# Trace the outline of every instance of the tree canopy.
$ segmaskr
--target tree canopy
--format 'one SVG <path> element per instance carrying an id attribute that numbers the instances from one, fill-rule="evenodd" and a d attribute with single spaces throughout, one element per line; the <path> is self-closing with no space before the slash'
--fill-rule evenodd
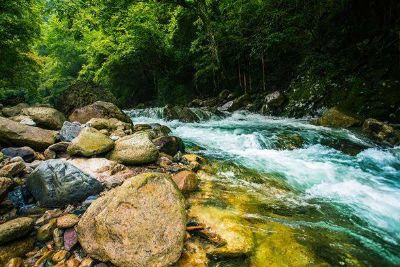
<path id="1" fill-rule="evenodd" d="M 154 104 L 184 103 L 195 97 L 216 95 L 222 90 L 227 89 L 241 93 L 264 92 L 275 90 L 287 91 L 292 99 L 307 99 L 319 95 L 329 105 L 338 102 L 351 109 L 352 104 L 345 101 L 354 95 L 363 101 L 365 96 L 380 95 L 382 104 L 392 103 L 394 88 L 399 88 L 398 81 L 399 66 L 400 4 L 394 0 L 342 0 L 338 1 L 326 0 L 317 1 L 295 0 L 173 0 L 165 1 L 147 0 L 143 1 L 125 0 L 18 0 L 1 2 L 0 31 L 1 74 L 0 78 L 1 98 L 6 99 L 17 95 L 32 101 L 49 101 L 77 80 L 90 81 L 111 91 L 125 107 L 150 101 Z"/>

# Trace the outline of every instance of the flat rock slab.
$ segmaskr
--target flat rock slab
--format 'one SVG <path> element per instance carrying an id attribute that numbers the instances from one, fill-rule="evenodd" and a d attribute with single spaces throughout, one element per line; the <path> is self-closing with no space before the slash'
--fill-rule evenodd
<path id="1" fill-rule="evenodd" d="M 28 126 L 11 120 L 0 116 L 0 143 L 4 145 L 28 146 L 34 149 L 41 150 L 45 150 L 49 146 L 55 143 L 57 135 L 56 131 L 47 130 L 36 127 Z"/>

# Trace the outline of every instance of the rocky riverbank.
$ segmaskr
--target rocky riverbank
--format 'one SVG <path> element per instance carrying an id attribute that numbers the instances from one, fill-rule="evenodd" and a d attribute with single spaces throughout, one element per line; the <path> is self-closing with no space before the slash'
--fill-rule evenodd
<path id="1" fill-rule="evenodd" d="M 157 124 L 132 124 L 129 118 L 115 105 L 107 102 L 96 102 L 90 105 L 74 110 L 68 117 L 51 107 L 19 105 L 2 109 L 0 120 L 0 141 L 2 148 L 0 155 L 0 191 L 1 195 L 0 238 L 0 265 L 9 267 L 34 266 L 82 267 L 91 266 L 167 266 L 174 264 L 181 266 L 203 266 L 208 262 L 207 251 L 221 251 L 225 254 L 246 255 L 249 248 L 235 245 L 235 240 L 224 239 L 224 230 L 219 235 L 217 227 L 213 229 L 198 220 L 195 211 L 189 212 L 190 206 L 187 201 L 198 188 L 199 180 L 197 172 L 207 169 L 207 160 L 194 154 L 185 154 L 185 146 L 180 138 L 169 135 L 171 131 L 168 127 Z M 193 241 L 192 234 L 200 232 L 202 237 Z M 207 247 L 199 244 L 211 243 Z"/>

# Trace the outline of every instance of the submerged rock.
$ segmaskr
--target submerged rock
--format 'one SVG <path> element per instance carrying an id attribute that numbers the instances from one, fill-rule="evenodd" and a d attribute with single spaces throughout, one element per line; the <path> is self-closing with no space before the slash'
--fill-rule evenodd
<path id="1" fill-rule="evenodd" d="M 82 172 L 70 163 L 63 160 L 55 159 L 57 160 L 49 160 L 44 162 L 31 173 L 27 180 L 27 185 L 34 198 L 44 207 L 61 207 L 68 204 L 82 201 L 89 196 L 97 194 L 102 191 L 103 187 L 96 179 Z"/>
<path id="2" fill-rule="evenodd" d="M 57 132 L 43 129 L 36 127 L 29 126 L 21 124 L 5 118 L 0 116 L 0 143 L 5 145 L 28 146 L 34 149 L 43 150 L 49 146 L 55 143 Z"/>
<path id="3" fill-rule="evenodd" d="M 71 122 L 65 121 L 60 131 L 60 138 L 62 141 L 66 141 L 70 142 L 71 141 L 78 136 L 82 129 L 83 129 L 82 125 L 78 122 Z"/>
<path id="4" fill-rule="evenodd" d="M 112 152 L 111 151 L 110 159 L 119 162 L 119 163 L 131 165 L 151 163 L 156 161 L 159 153 L 155 145 L 151 141 L 147 133 L 143 132 L 139 132 L 125 137 L 124 137 L 116 141 L 115 146 Z"/>
<path id="5" fill-rule="evenodd" d="M 159 151 L 167 154 L 173 156 L 180 151 L 183 153 L 185 151 L 185 147 L 182 139 L 178 137 L 172 136 L 166 136 L 164 137 L 160 137 L 153 140 L 153 142 L 157 147 Z"/>
<path id="6" fill-rule="evenodd" d="M 196 206 L 190 208 L 189 216 L 209 228 L 208 231 L 214 234 L 224 241 L 225 245 L 216 247 L 210 246 L 207 250 L 207 254 L 218 257 L 236 257 L 245 255 L 249 255 L 252 251 L 254 244 L 252 229 L 247 228 L 245 223 L 242 218 L 233 212 L 215 207 Z"/>
<path id="7" fill-rule="evenodd" d="M 4 244 L 22 237 L 26 235 L 31 231 L 33 230 L 34 224 L 34 220 L 28 217 L 19 217 L 21 218 L 14 219 L 6 222 L 2 224 L 0 224 L 0 245 Z"/>
<path id="8" fill-rule="evenodd" d="M 341 128 L 348 128 L 361 125 L 361 121 L 360 120 L 356 118 L 346 114 L 340 111 L 336 108 L 332 108 L 323 113 L 323 115 L 316 121 L 317 125 L 328 127 Z"/>
<path id="9" fill-rule="evenodd" d="M 11 158 L 17 157 L 21 157 L 24 161 L 29 163 L 35 160 L 36 154 L 35 156 L 35 152 L 32 148 L 28 147 L 24 146 L 26 147 L 11 147 L 2 149 L 1 151 L 3 154 L 4 155 Z"/>
<path id="10" fill-rule="evenodd" d="M 123 185 L 108 192 L 102 197 L 93 202 L 79 222 L 77 227 L 79 241 L 84 250 L 93 258 L 106 262 L 110 261 L 115 265 L 120 267 L 141 266 L 169 266 L 177 261 L 181 254 L 185 235 L 186 223 L 185 206 L 183 197 L 168 175 L 159 173 L 146 173 L 125 181 Z"/>
<path id="11" fill-rule="evenodd" d="M 375 140 L 394 146 L 400 144 L 400 131 L 395 129 L 391 126 L 385 123 L 379 121 L 371 118 L 366 120 L 365 121 L 362 128 L 363 132 L 367 134 L 372 138 Z"/>
<path id="12" fill-rule="evenodd" d="M 114 143 L 111 139 L 94 128 L 86 127 L 80 133 L 75 139 L 73 139 L 67 150 L 68 154 L 73 155 L 80 155 L 88 157 L 104 153 L 110 151 L 114 147 Z"/>
<path id="13" fill-rule="evenodd" d="M 73 112 L 69 117 L 69 121 L 76 121 L 82 123 L 86 123 L 93 118 L 115 118 L 121 121 L 129 123 L 131 122 L 128 116 L 119 109 L 115 104 L 107 102 L 98 101 L 92 104 L 75 110 Z"/>
<path id="14" fill-rule="evenodd" d="M 61 128 L 66 120 L 65 116 L 60 112 L 53 108 L 47 107 L 28 107 L 30 108 L 26 108 L 22 109 L 21 113 L 24 115 L 28 116 L 40 127 L 53 130 L 61 129 Z"/>
<path id="15" fill-rule="evenodd" d="M 301 135 L 297 134 L 282 134 L 277 136 L 277 145 L 278 149 L 288 150 L 292 150 L 303 147 L 304 141 L 304 140 Z"/>

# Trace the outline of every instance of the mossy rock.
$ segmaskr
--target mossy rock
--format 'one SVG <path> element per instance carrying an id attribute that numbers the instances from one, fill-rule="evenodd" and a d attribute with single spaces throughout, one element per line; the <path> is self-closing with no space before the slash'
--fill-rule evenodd
<path id="1" fill-rule="evenodd" d="M 84 81 L 77 81 L 65 90 L 65 91 L 55 98 L 54 103 L 55 107 L 59 110 L 65 114 L 69 115 L 73 110 L 89 105 L 97 101 L 101 101 L 108 102 L 115 104 L 117 103 L 115 96 L 108 90 L 97 85 L 93 83 Z"/>
<path id="2" fill-rule="evenodd" d="M 335 107 L 328 110 L 317 120 L 317 124 L 321 126 L 337 128 L 348 128 L 361 125 L 361 121 L 357 118 L 353 116 L 344 113 L 339 110 Z"/>

